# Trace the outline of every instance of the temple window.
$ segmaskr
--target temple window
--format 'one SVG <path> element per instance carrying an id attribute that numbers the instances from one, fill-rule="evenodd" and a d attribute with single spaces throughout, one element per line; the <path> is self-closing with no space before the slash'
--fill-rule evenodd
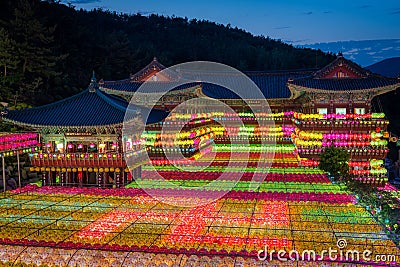
<path id="1" fill-rule="evenodd" d="M 100 145 L 99 143 L 99 153 L 104 153 L 106 150 L 106 144 L 105 143 L 101 143 Z"/>
<path id="2" fill-rule="evenodd" d="M 346 108 L 336 108 L 336 112 L 334 113 L 342 115 L 346 114 Z"/>
<path id="3" fill-rule="evenodd" d="M 354 111 L 355 114 L 365 114 L 365 108 L 355 108 Z"/>
<path id="4" fill-rule="evenodd" d="M 328 113 L 328 112 L 327 108 L 318 108 L 317 110 L 318 114 L 324 115 Z"/>

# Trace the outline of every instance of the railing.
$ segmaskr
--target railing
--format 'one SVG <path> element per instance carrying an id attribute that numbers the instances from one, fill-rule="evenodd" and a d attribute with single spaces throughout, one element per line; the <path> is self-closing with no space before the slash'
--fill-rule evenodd
<path id="1" fill-rule="evenodd" d="M 53 154 L 35 154 L 31 156 L 31 162 L 32 166 L 39 167 L 72 167 L 70 168 L 79 167 L 111 167 L 126 168 L 126 163 L 123 154 L 119 153 L 106 153 L 102 154 L 84 153 L 77 153 L 65 154 L 55 153 Z"/>

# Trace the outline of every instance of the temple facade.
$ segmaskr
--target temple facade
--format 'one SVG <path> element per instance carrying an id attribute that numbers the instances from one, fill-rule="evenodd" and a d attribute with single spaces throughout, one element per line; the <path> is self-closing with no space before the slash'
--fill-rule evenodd
<path id="1" fill-rule="evenodd" d="M 164 66 L 155 59 L 141 71 L 124 80 L 112 81 L 97 80 L 93 77 L 88 89 L 79 94 L 46 106 L 18 111 L 9 111 L 3 115 L 3 120 L 33 129 L 40 134 L 41 151 L 31 154 L 32 169 L 43 173 L 43 184 L 72 185 L 95 185 L 101 187 L 113 186 L 120 187 L 141 175 L 141 166 L 147 163 L 143 153 L 149 154 L 152 160 L 163 160 L 162 146 L 177 145 L 183 154 L 189 158 L 199 157 L 199 152 L 213 142 L 219 142 L 225 138 L 227 131 L 217 122 L 232 115 L 217 113 L 203 114 L 192 116 L 192 123 L 183 128 L 179 136 L 172 136 L 170 141 L 161 140 L 161 128 L 167 125 L 164 120 L 170 110 L 187 100 L 199 97 L 217 99 L 232 107 L 239 114 L 237 118 L 262 117 L 275 120 L 277 126 L 274 135 L 281 142 L 292 142 L 296 147 L 295 154 L 303 165 L 317 165 L 319 155 L 326 146 L 334 145 L 347 149 L 351 155 L 351 172 L 364 181 L 381 184 L 386 182 L 386 171 L 383 166 L 383 160 L 386 156 L 388 139 L 387 127 L 388 122 L 382 113 L 372 112 L 371 101 L 375 96 L 400 88 L 400 80 L 387 78 L 368 72 L 339 54 L 336 60 L 322 69 L 285 71 L 249 72 L 245 73 L 260 89 L 270 106 L 272 114 L 252 114 L 243 100 L 226 88 L 216 85 L 200 82 L 191 82 L 172 90 L 161 98 L 145 122 L 140 111 L 148 106 L 149 95 L 136 93 L 139 87 L 146 81 L 154 83 L 155 87 L 161 88 L 180 79 L 179 73 L 166 72 Z M 140 135 L 124 136 L 122 129 L 127 108 L 132 108 L 127 101 L 133 102 L 138 113 L 128 112 L 137 115 L 127 119 L 134 124 L 146 123 L 146 130 Z M 252 125 L 251 120 L 246 119 L 246 126 L 251 125 L 252 132 L 245 135 L 251 135 L 253 142 L 267 137 L 258 135 L 257 125 Z M 260 99 L 252 98 L 245 100 L 256 104 Z M 195 111 L 188 110 L 180 115 L 183 117 Z M 180 124 L 179 116 L 173 119 Z"/>
<path id="2" fill-rule="evenodd" d="M 129 104 L 123 99 L 106 93 L 100 90 L 94 75 L 88 88 L 75 96 L 44 106 L 18 111 L 7 111 L 2 119 L 36 131 L 40 137 L 40 151 L 31 154 L 32 171 L 42 172 L 43 178 L 43 185 L 96 185 L 100 187 L 114 186 L 119 187 L 136 177 L 140 176 L 140 167 L 143 163 L 142 156 L 145 150 L 138 141 L 141 136 L 125 136 L 123 141 L 122 132 L 123 122 L 128 121 L 135 126 L 143 123 L 143 118 L 141 117 L 142 107 L 130 107 L 131 118 L 124 117 Z M 146 122 L 150 124 L 163 120 L 166 112 L 154 111 Z M 132 174 L 127 170 L 125 156 L 132 157 L 135 163 Z"/>

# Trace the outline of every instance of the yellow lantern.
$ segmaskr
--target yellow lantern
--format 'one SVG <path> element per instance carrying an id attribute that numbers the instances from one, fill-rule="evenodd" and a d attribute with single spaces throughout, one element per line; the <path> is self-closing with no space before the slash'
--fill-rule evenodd
<path id="1" fill-rule="evenodd" d="M 78 169 L 74 168 L 73 167 L 72 172 L 76 172 L 77 170 Z"/>
<path id="2" fill-rule="evenodd" d="M 105 168 L 104 170 L 105 172 L 109 172 L 109 168 Z"/>
<path id="3" fill-rule="evenodd" d="M 66 168 L 62 168 L 62 172 L 66 172 Z"/>
<path id="4" fill-rule="evenodd" d="M 59 172 L 62 170 L 60 168 L 56 168 L 56 171 Z"/>
<path id="5" fill-rule="evenodd" d="M 93 172 L 93 168 L 88 168 L 88 172 Z"/>
<path id="6" fill-rule="evenodd" d="M 51 171 L 55 171 L 57 170 L 53 167 L 52 166 Z"/>
<path id="7" fill-rule="evenodd" d="M 50 171 L 52 169 L 48 168 L 43 169 L 46 171 Z"/>
<path id="8" fill-rule="evenodd" d="M 104 170 L 105 169 L 101 168 L 100 167 L 99 172 L 104 172 Z"/>
<path id="9" fill-rule="evenodd" d="M 121 169 L 117 168 L 116 167 L 115 172 L 120 172 L 120 170 Z"/>
<path id="10" fill-rule="evenodd" d="M 114 168 L 110 168 L 110 172 L 114 172 L 115 169 Z"/>
<path id="11" fill-rule="evenodd" d="M 94 168 L 94 172 L 98 172 L 98 168 Z"/>

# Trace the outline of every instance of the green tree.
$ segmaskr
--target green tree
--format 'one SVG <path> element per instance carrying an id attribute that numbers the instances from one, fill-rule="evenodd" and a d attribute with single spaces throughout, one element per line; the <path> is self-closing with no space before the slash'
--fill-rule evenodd
<path id="1" fill-rule="evenodd" d="M 17 69 L 18 61 L 15 57 L 15 42 L 10 37 L 6 29 L 0 26 L 0 79 L 1 101 L 7 101 L 11 100 L 12 96 L 13 86 L 18 80 L 19 76 L 16 70 Z"/>
<path id="2" fill-rule="evenodd" d="M 326 148 L 324 152 L 321 153 L 320 157 L 319 168 L 327 172 L 335 178 L 336 180 L 346 178 L 349 176 L 349 166 L 348 164 L 350 157 L 349 153 L 344 149 L 335 147 L 336 146 L 331 146 Z"/>
<path id="3" fill-rule="evenodd" d="M 19 62 L 18 66 L 21 72 L 23 78 L 21 81 L 20 87 L 24 94 L 28 94 L 28 96 L 35 96 L 39 89 L 44 83 L 48 86 L 49 80 L 53 77 L 59 75 L 55 68 L 57 61 L 61 58 L 54 55 L 53 51 L 54 47 L 52 46 L 54 41 L 53 32 L 54 34 L 55 27 L 45 27 L 38 19 L 34 11 L 34 5 L 28 0 L 19 0 L 18 4 L 18 8 L 15 9 L 15 18 L 10 23 L 10 33 L 15 41 L 16 43 L 16 57 Z"/>
<path id="4" fill-rule="evenodd" d="M 16 69 L 19 62 L 18 61 L 15 57 L 15 41 L 11 39 L 6 29 L 2 27 L 0 27 L 0 65 L 1 69 L 0 70 L 1 75 L 5 80 L 9 75 L 10 77 L 10 70 L 12 71 Z"/>

